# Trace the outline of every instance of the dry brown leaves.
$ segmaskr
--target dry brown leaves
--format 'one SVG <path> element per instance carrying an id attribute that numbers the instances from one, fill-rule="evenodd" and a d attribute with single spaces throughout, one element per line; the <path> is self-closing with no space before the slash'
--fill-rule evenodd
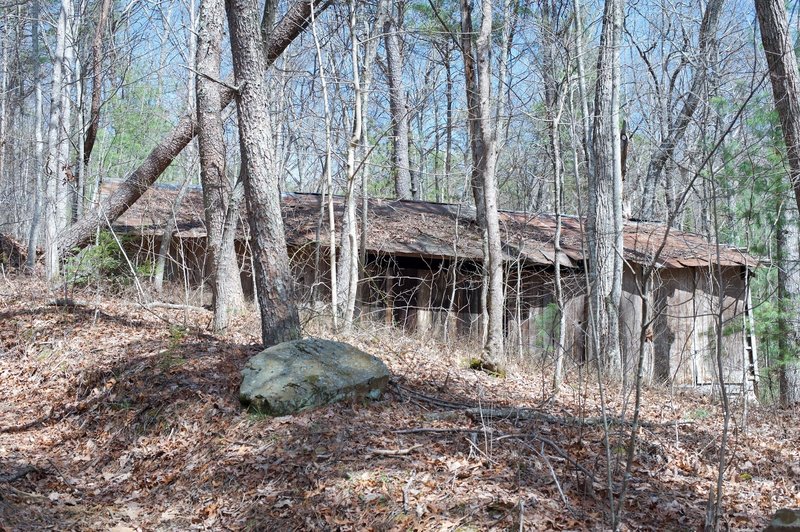
<path id="1" fill-rule="evenodd" d="M 67 309 L 46 305 L 53 296 L 34 281 L 12 277 L 0 283 L 0 429 L 27 428 L 0 433 L 0 530 L 36 530 L 44 528 L 95 530 L 211 529 L 260 530 L 428 530 L 521 529 L 605 529 L 609 515 L 603 428 L 534 421 L 495 420 L 473 421 L 452 405 L 506 405 L 535 407 L 555 416 L 598 416 L 597 386 L 574 377 L 556 401 L 548 401 L 548 380 L 537 370 L 515 368 L 505 380 L 465 369 L 470 353 L 428 338 L 414 338 L 392 331 L 369 329 L 339 337 L 381 357 L 395 374 L 398 385 L 376 403 L 341 404 L 287 418 L 259 418 L 242 411 L 237 400 L 240 367 L 257 350 L 254 317 L 243 317 L 224 339 L 195 333 L 209 323 L 209 313 L 197 310 L 147 310 L 128 299 L 76 294 L 87 305 Z M 643 419 L 661 425 L 642 430 L 626 507 L 624 529 L 693 529 L 702 525 L 708 489 L 715 479 L 721 422 L 720 408 L 708 398 L 656 389 L 646 391 Z M 800 462 L 797 413 L 751 407 L 745 432 L 739 411 L 731 440 L 731 460 L 725 474 L 724 520 L 732 529 L 760 528 L 777 507 L 800 505 Z M 626 426 L 613 426 L 611 441 L 612 468 L 624 467 Z M 609 388 L 611 413 L 630 415 L 625 396 Z M 397 433 L 403 429 L 455 429 L 450 432 Z M 678 420 L 692 420 L 694 424 L 669 424 Z"/>

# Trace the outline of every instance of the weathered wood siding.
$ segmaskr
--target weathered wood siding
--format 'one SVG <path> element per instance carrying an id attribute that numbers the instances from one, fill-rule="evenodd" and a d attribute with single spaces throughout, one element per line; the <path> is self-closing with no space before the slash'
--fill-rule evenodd
<path id="1" fill-rule="evenodd" d="M 692 384 L 705 385 L 719 382 L 716 358 L 717 330 L 717 319 L 720 307 L 720 293 L 722 293 L 722 339 L 721 350 L 726 383 L 742 383 L 745 352 L 744 324 L 745 314 L 745 285 L 741 268 L 723 268 L 719 277 L 715 269 L 701 268 L 668 269 L 661 272 L 655 296 L 657 317 L 654 329 L 655 367 L 656 377 L 663 380 L 672 380 L 676 384 Z"/>
<path id="2" fill-rule="evenodd" d="M 749 364 L 744 327 L 746 296 L 743 268 L 726 266 L 717 274 L 716 268 L 662 268 L 654 278 L 651 295 L 653 322 L 645 337 L 645 377 L 649 381 L 682 385 L 704 385 L 718 382 L 716 359 L 716 317 L 722 307 L 722 351 L 726 383 L 740 383 Z M 430 335 L 436 338 L 480 342 L 482 338 L 482 280 L 478 265 L 472 262 L 397 256 L 371 256 L 359 285 L 357 313 L 360 319 Z M 545 361 L 555 353 L 558 336 L 558 314 L 554 300 L 554 276 L 552 268 L 512 263 L 507 266 L 505 327 L 508 350 L 517 355 L 542 357 Z M 329 310 L 331 293 L 329 256 L 324 247 L 318 257 L 315 245 L 289 250 L 300 305 L 314 314 Z M 621 344 L 629 378 L 634 376 L 639 354 L 642 323 L 641 267 L 634 265 L 625 268 L 620 309 Z M 585 361 L 587 307 L 585 278 L 580 272 L 563 269 L 562 273 L 565 298 L 565 351 L 572 360 Z M 194 287 L 201 286 L 207 276 L 203 239 L 174 239 L 166 276 Z M 127 241 L 126 250 L 137 263 L 153 262 L 159 237 Z M 246 245 L 236 242 L 245 292 L 252 295 L 252 279 Z"/>

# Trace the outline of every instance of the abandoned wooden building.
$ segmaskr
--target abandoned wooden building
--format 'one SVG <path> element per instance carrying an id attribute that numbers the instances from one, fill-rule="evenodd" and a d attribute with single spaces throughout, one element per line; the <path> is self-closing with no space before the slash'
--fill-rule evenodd
<path id="1" fill-rule="evenodd" d="M 686 385 L 709 385 L 719 382 L 716 357 L 718 315 L 722 322 L 721 347 L 726 384 L 754 383 L 759 378 L 750 302 L 749 281 L 759 261 L 745 252 L 731 247 L 717 246 L 698 235 L 671 229 L 659 223 L 627 222 L 623 233 L 625 266 L 620 321 L 623 355 L 631 366 L 639 351 L 641 332 L 642 269 L 655 261 L 657 269 L 651 295 L 654 320 L 645 332 L 648 357 L 647 373 L 652 381 Z M 359 284 L 357 311 L 360 318 L 442 337 L 478 339 L 482 333 L 480 265 L 483 251 L 473 209 L 462 205 L 393 200 L 369 199 L 364 265 Z M 558 336 L 559 313 L 554 303 L 555 219 L 552 215 L 500 212 L 505 268 L 507 345 L 521 354 L 552 355 Z M 201 191 L 189 190 L 178 209 L 173 205 L 177 192 L 171 188 L 152 188 L 116 222 L 115 229 L 128 235 L 128 247 L 139 261 L 152 260 L 167 219 L 174 215 L 177 229 L 173 234 L 169 275 L 201 289 L 205 275 L 205 234 Z M 284 194 L 283 207 L 288 247 L 302 308 L 319 311 L 329 299 L 328 232 L 319 194 Z M 576 361 L 584 361 L 587 312 L 582 219 L 565 215 L 562 219 L 562 251 L 560 261 L 565 298 L 566 351 Z M 244 288 L 252 291 L 247 239 L 244 230 L 237 242 Z M 335 198 L 337 213 L 342 214 L 341 198 Z M 106 195 L 116 185 L 104 185 Z"/>

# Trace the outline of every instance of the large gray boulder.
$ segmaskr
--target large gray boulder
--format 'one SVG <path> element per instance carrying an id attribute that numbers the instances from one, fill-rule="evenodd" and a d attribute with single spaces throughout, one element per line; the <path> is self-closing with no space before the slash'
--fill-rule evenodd
<path id="1" fill-rule="evenodd" d="M 390 372 L 382 361 L 348 344 L 313 338 L 281 343 L 271 347 L 250 358 L 242 372 L 243 378 L 240 388 L 240 401 L 252 411 L 272 416 L 284 416 L 346 399 L 370 398 L 378 399 L 388 383 Z"/>
<path id="2" fill-rule="evenodd" d="M 800 532 L 800 509 L 788 509 L 781 509 L 776 512 L 769 526 L 765 530 L 765 532 Z"/>

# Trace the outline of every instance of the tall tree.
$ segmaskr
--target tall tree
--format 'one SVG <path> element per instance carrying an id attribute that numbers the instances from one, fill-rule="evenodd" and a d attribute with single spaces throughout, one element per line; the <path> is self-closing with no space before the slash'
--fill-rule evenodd
<path id="1" fill-rule="evenodd" d="M 591 154 L 591 146 L 592 142 L 591 133 L 591 116 L 589 110 L 589 99 L 588 90 L 586 86 L 586 76 L 584 62 L 584 50 L 583 43 L 584 35 L 582 6 L 580 0 L 573 0 L 573 14 L 575 29 L 574 48 L 579 102 L 581 113 L 581 141 L 582 153 L 587 174 L 593 173 L 593 162 Z"/>
<path id="2" fill-rule="evenodd" d="M 45 269 L 48 280 L 59 276 L 60 254 L 57 240 L 59 232 L 63 229 L 61 207 L 63 200 L 65 179 L 62 147 L 65 128 L 70 126 L 64 119 L 65 94 L 69 86 L 65 78 L 69 65 L 71 44 L 67 42 L 70 24 L 73 14 L 72 0 L 62 0 L 56 27 L 56 44 L 54 52 L 51 85 L 50 109 L 47 140 L 47 153 L 45 189 Z"/>
<path id="3" fill-rule="evenodd" d="M 561 243 L 563 200 L 563 166 L 560 123 L 564 108 L 566 93 L 564 89 L 565 80 L 560 79 L 558 59 L 566 47 L 561 39 L 567 34 L 563 28 L 562 16 L 566 4 L 560 0 L 545 0 L 540 4 L 541 14 L 542 76 L 544 83 L 545 114 L 548 132 L 549 155 L 553 176 L 553 205 L 556 224 L 554 239 L 554 261 L 555 265 L 554 286 L 554 296 L 559 315 L 558 330 L 558 338 L 555 346 L 554 359 L 553 390 L 557 392 L 561 386 L 565 349 L 566 328 L 564 307 L 565 299 L 563 291 L 561 266 L 562 250 Z"/>
<path id="4" fill-rule="evenodd" d="M 800 205 L 800 75 L 792 40 L 789 31 L 787 17 L 784 4 L 781 0 L 756 0 L 755 5 L 760 28 L 762 42 L 769 70 L 774 100 L 781 126 L 787 150 L 790 176 L 797 204 Z"/>
<path id="5" fill-rule="evenodd" d="M 365 172 L 364 164 L 357 166 L 356 158 L 360 150 L 366 130 L 364 123 L 364 109 L 366 102 L 365 89 L 361 82 L 369 83 L 369 75 L 375 58 L 377 33 L 382 27 L 381 21 L 385 20 L 388 2 L 384 0 L 378 2 L 372 28 L 365 22 L 365 31 L 364 40 L 369 42 L 364 46 L 363 60 L 359 61 L 361 44 L 359 37 L 358 2 L 351 0 L 349 4 L 350 14 L 351 58 L 353 82 L 353 109 L 351 127 L 351 134 L 347 147 L 346 169 L 347 173 L 347 184 L 345 194 L 345 208 L 341 231 L 339 259 L 337 267 L 338 277 L 337 282 L 339 310 L 345 329 L 351 327 L 354 315 L 358 284 L 359 262 L 359 237 L 356 212 L 358 189 L 357 171 Z"/>
<path id="6" fill-rule="evenodd" d="M 271 118 L 269 114 L 269 88 L 266 77 L 268 62 L 265 52 L 265 39 L 260 28 L 255 3 L 250 0 L 228 0 L 226 4 L 235 78 L 239 89 L 236 96 L 242 165 L 242 172 L 253 251 L 258 302 L 260 307 L 263 344 L 268 345 L 299 338 L 301 333 L 286 245 L 281 209 L 280 182 L 274 150 Z"/>
<path id="7" fill-rule="evenodd" d="M 778 375 L 780 400 L 783 406 L 789 407 L 800 403 L 800 367 L 797 362 L 797 357 L 800 352 L 798 344 L 800 325 L 800 273 L 800 221 L 797 208 L 794 202 L 786 203 L 777 215 L 776 240 L 776 252 L 779 263 L 777 288 L 778 302 L 780 310 L 778 323 L 779 333 L 778 339 L 779 345 Z"/>
<path id="8" fill-rule="evenodd" d="M 84 202 L 86 171 L 90 162 L 100 124 L 100 114 L 102 99 L 103 75 L 104 38 L 112 5 L 112 0 L 101 0 L 94 34 L 92 42 L 92 91 L 89 114 L 89 123 L 84 136 L 82 152 L 82 164 L 78 164 L 77 181 L 77 191 L 76 214 L 77 218 L 82 217 Z"/>
<path id="9" fill-rule="evenodd" d="M 26 268 L 32 273 L 35 266 L 37 255 L 37 250 L 40 234 L 44 191 L 43 168 L 43 137 L 42 133 L 43 105 L 42 83 L 40 71 L 39 48 L 40 30 L 39 32 L 40 5 L 38 0 L 34 0 L 31 11 L 32 29 L 31 34 L 33 62 L 33 77 L 35 100 L 34 123 L 34 187 L 32 197 L 32 216 L 29 230 Z"/>
<path id="10" fill-rule="evenodd" d="M 775 107 L 781 124 L 789 166 L 789 178 L 794 191 L 796 203 L 800 209 L 800 76 L 792 39 L 790 35 L 785 7 L 781 0 L 756 0 L 755 5 L 760 28 L 762 42 L 769 70 Z M 796 346 L 800 340 L 800 272 L 796 265 L 800 259 L 800 251 L 797 244 L 798 227 L 799 219 L 793 207 L 788 209 L 781 232 L 784 243 L 784 262 L 791 266 L 783 272 L 779 280 L 788 312 L 785 332 L 789 340 L 788 344 Z M 800 371 L 795 362 L 784 360 L 781 365 L 781 396 L 783 404 L 800 403 Z"/>
<path id="11" fill-rule="evenodd" d="M 622 202 L 622 180 L 619 115 L 619 98 L 620 76 L 619 50 L 622 27 L 622 0 L 605 0 L 600 45 L 597 63 L 597 74 L 592 135 L 592 156 L 593 162 L 588 184 L 589 196 L 587 222 L 588 265 L 590 288 L 590 330 L 595 349 L 594 356 L 604 354 L 610 370 L 614 373 L 621 369 L 622 362 L 619 338 L 619 307 L 622 289 L 622 233 L 623 225 Z"/>
<path id="12" fill-rule="evenodd" d="M 65 252 L 85 245 L 91 240 L 97 229 L 115 220 L 129 208 L 158 178 L 181 152 L 193 139 L 197 132 L 197 123 L 194 116 L 186 115 L 177 124 L 148 155 L 142 163 L 129 174 L 117 190 L 102 202 L 97 210 L 86 215 L 82 220 L 72 226 L 59 237 L 58 244 L 59 249 Z M 271 33 L 267 48 L 266 67 L 270 66 L 297 37 L 303 32 L 310 22 L 312 6 L 319 14 L 331 4 L 328 2 L 316 3 L 311 0 L 299 0 L 292 4 L 280 22 Z M 234 99 L 233 79 L 228 79 L 220 92 L 220 106 L 225 109 Z"/>
<path id="13" fill-rule="evenodd" d="M 403 84 L 403 59 L 398 32 L 403 22 L 403 8 L 402 3 L 395 3 L 393 11 L 384 24 L 384 31 L 386 55 L 386 66 L 393 134 L 392 139 L 392 151 L 395 180 L 395 188 L 397 199 L 411 199 L 419 192 L 414 190 L 410 168 L 409 145 L 409 123 L 405 88 Z"/>
<path id="14" fill-rule="evenodd" d="M 681 99 L 683 103 L 676 119 L 668 125 L 666 134 L 651 156 L 645 179 L 640 217 L 646 220 L 656 218 L 655 205 L 656 189 L 663 171 L 668 162 L 673 158 L 675 150 L 682 140 L 694 114 L 700 103 L 710 68 L 718 47 L 717 31 L 724 0 L 710 0 L 706 6 L 699 31 L 698 44 L 698 52 L 689 90 Z"/>
<path id="15" fill-rule="evenodd" d="M 214 313 L 213 329 L 218 332 L 227 328 L 231 315 L 240 311 L 244 306 L 244 298 L 234 244 L 239 206 L 233 195 L 233 186 L 226 172 L 226 152 L 223 126 L 219 79 L 224 18 L 224 0 L 202 0 L 200 4 L 197 38 L 196 71 L 196 99 L 198 138 L 207 240 L 208 258 Z M 229 226 L 226 239 L 226 225 Z"/>
<path id="16" fill-rule="evenodd" d="M 472 0 L 461 0 L 461 44 L 465 75 L 470 146 L 472 160 L 471 183 L 476 209 L 476 217 L 483 234 L 484 262 L 486 293 L 485 303 L 486 323 L 484 352 L 485 366 L 497 366 L 504 351 L 504 334 L 503 323 L 504 305 L 503 282 L 503 257 L 501 245 L 497 197 L 496 167 L 497 161 L 496 131 L 493 121 L 495 116 L 491 107 L 491 58 L 492 0 L 481 0 L 482 18 L 473 52 Z"/>

